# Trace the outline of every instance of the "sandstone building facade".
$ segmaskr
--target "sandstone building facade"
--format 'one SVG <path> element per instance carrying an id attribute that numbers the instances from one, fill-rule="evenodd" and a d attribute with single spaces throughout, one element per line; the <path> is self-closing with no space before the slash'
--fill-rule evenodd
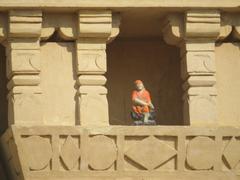
<path id="1" fill-rule="evenodd" d="M 239 0 L 204 0 L 200 1 L 190 0 L 76 0 L 20 0 L 0 0 L 0 125 L 1 147 L 0 180 L 74 180 L 78 179 L 91 180 L 186 180 L 194 179 L 204 180 L 240 180 L 240 50 L 240 25 Z M 131 93 L 135 79 L 142 79 L 152 95 L 153 102 L 157 110 L 157 126 L 133 126 L 129 114 L 131 107 Z"/>

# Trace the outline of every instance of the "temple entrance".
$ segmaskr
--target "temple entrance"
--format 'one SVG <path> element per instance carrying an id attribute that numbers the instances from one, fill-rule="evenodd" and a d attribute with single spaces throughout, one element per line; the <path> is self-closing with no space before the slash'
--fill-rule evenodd
<path id="1" fill-rule="evenodd" d="M 180 65 L 179 50 L 175 47 L 166 45 L 161 38 L 120 38 L 109 44 L 107 49 L 108 61 L 107 79 L 108 97 L 109 104 L 110 124 L 121 125 L 129 125 L 133 123 L 130 117 L 131 105 L 131 93 L 134 88 L 133 82 L 137 79 L 141 79 L 144 83 L 146 88 L 151 94 L 152 100 L 157 112 L 157 124 L 162 125 L 183 125 L 182 110 L 182 95 L 180 71 Z"/>

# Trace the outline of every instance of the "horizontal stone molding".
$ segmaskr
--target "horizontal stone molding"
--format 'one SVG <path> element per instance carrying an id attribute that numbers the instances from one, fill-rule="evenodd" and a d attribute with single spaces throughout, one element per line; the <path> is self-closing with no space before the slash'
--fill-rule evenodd
<path id="1" fill-rule="evenodd" d="M 59 2 L 55 0 L 41 1 L 23 0 L 20 4 L 18 0 L 2 0 L 0 3 L 0 10 L 4 10 L 12 8 L 16 9 L 17 8 L 19 9 L 25 7 L 37 7 L 42 9 L 57 8 L 65 9 L 69 10 L 69 8 L 73 8 L 72 11 L 76 10 L 76 8 L 96 8 L 100 9 L 113 8 L 113 9 L 118 8 L 129 8 L 133 7 L 137 8 L 137 7 L 141 8 L 145 7 L 147 8 L 151 7 L 162 8 L 178 8 L 182 9 L 189 8 L 229 8 L 237 10 L 239 5 L 239 0 L 224 0 L 218 1 L 206 0 L 202 1 L 188 0 L 181 0 L 183 1 L 175 0 L 170 1 L 160 0 L 151 0 L 153 1 L 145 0 L 140 1 L 134 0 L 120 0 L 122 1 L 108 0 L 109 1 L 103 0 L 96 1 L 88 0 L 78 0 L 80 1 L 72 0 L 64 0 Z"/>

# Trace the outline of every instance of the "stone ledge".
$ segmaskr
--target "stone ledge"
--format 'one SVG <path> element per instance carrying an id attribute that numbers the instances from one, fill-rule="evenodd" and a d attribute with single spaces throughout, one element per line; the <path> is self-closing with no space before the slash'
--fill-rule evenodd
<path id="1" fill-rule="evenodd" d="M 136 0 L 100 0 L 96 1 L 88 0 L 78 0 L 80 1 L 72 0 L 57 1 L 55 0 L 44 0 L 40 1 L 28 0 L 22 0 L 21 3 L 17 0 L 1 0 L 0 5 L 0 9 L 19 8 L 23 8 L 34 7 L 46 9 L 53 8 L 62 8 L 67 9 L 72 8 L 72 10 L 76 10 L 78 8 L 122 8 L 143 7 L 147 7 L 170 8 L 182 8 L 180 9 L 189 8 L 229 8 L 238 9 L 239 5 L 239 0 L 223 0 L 219 1 L 205 0 L 200 1 L 192 0 L 173 0 L 169 1 L 163 0 L 140 0 L 142 1 Z"/>

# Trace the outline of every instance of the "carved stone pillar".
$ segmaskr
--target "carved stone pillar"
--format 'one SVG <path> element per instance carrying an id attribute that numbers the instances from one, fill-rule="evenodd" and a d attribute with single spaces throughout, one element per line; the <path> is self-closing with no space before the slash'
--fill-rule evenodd
<path id="1" fill-rule="evenodd" d="M 184 92 L 183 99 L 183 112 L 185 124 L 198 125 L 217 125 L 217 115 L 216 102 L 217 92 L 215 86 L 216 82 L 215 51 L 215 41 L 220 37 L 221 21 L 220 14 L 218 11 L 208 10 L 210 11 L 202 10 L 201 11 L 195 10 L 185 12 L 185 17 L 176 15 L 172 15 L 167 18 L 167 22 L 163 32 L 166 42 L 180 46 L 181 52 L 181 76 L 183 80 L 183 88 Z"/>
<path id="2" fill-rule="evenodd" d="M 26 125 L 37 125 L 42 123 L 42 111 L 41 98 L 42 92 L 39 87 L 40 79 L 39 75 L 40 73 L 40 45 L 39 40 L 41 32 L 42 20 L 42 11 L 30 10 L 31 11 L 26 10 L 22 11 L 20 10 L 18 11 L 9 11 L 8 32 L 8 38 L 6 43 L 7 61 L 7 76 L 9 79 L 8 85 L 9 93 L 8 98 L 9 124 Z"/>
<path id="3" fill-rule="evenodd" d="M 217 125 L 217 115 L 216 102 L 217 92 L 215 86 L 216 82 L 215 47 L 215 43 L 220 33 L 220 13 L 217 11 L 190 11 L 186 13 L 185 22 L 185 44 L 183 48 L 181 53 L 182 57 L 181 65 L 182 71 L 182 78 L 184 81 L 183 89 L 185 93 L 183 97 L 184 103 L 184 120 L 188 122 L 193 125 Z"/>
<path id="4" fill-rule="evenodd" d="M 109 125 L 108 103 L 106 95 L 107 95 L 107 90 L 104 86 L 106 82 L 105 74 L 107 69 L 106 60 L 106 44 L 111 38 L 115 37 L 118 33 L 119 18 L 113 16 L 111 11 L 80 11 L 78 15 L 78 40 L 76 41 L 77 59 L 77 69 L 79 90 L 78 92 L 79 102 L 78 104 L 80 123 L 83 126 L 105 126 Z"/>

